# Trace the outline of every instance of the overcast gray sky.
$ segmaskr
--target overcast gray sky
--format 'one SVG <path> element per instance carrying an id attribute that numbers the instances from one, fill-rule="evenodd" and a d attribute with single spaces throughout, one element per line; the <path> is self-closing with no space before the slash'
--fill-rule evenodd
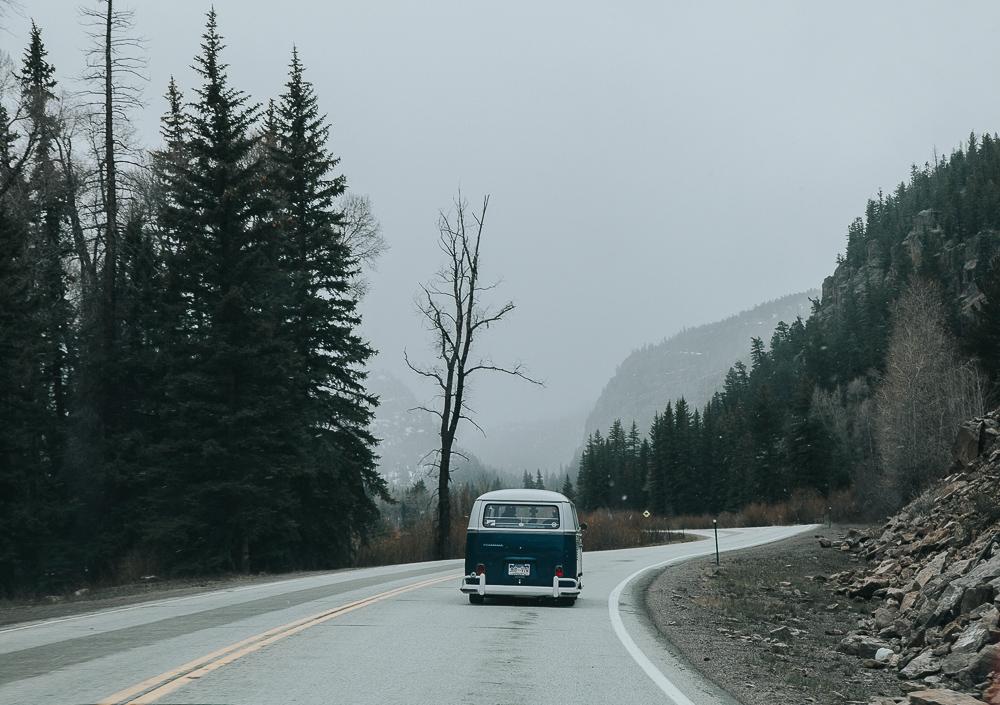
<path id="1" fill-rule="evenodd" d="M 543 390 L 499 380 L 478 385 L 473 402 L 486 424 L 562 415 L 588 409 L 622 358 L 633 348 L 781 295 L 819 285 L 843 247 L 847 225 L 880 186 L 889 191 L 935 149 L 946 154 L 974 131 L 995 131 L 1000 121 L 1000 2 L 585 2 L 342 2 L 334 0 L 215 0 L 233 83 L 262 101 L 280 92 L 292 44 L 296 44 L 333 124 L 333 148 L 352 189 L 371 195 L 391 249 L 382 260 L 363 308 L 366 334 L 381 352 L 376 364 L 401 376 L 423 395 L 430 392 L 402 370 L 402 349 L 429 357 L 428 340 L 414 312 L 413 293 L 438 267 L 435 222 L 438 209 L 449 205 L 459 186 L 472 202 L 492 193 L 484 256 L 487 275 L 504 279 L 497 298 L 512 297 L 519 306 L 507 323 L 491 330 L 481 347 L 499 362 L 521 360 L 548 384 Z M 154 145 L 169 74 L 188 90 L 208 2 L 134 0 L 139 32 L 149 38 L 148 108 L 137 118 L 145 141 Z M 74 0 L 22 0 L 22 16 L 8 16 L 0 46 L 19 55 L 26 41 L 28 16 L 37 20 L 63 82 L 82 71 L 84 39 Z"/>

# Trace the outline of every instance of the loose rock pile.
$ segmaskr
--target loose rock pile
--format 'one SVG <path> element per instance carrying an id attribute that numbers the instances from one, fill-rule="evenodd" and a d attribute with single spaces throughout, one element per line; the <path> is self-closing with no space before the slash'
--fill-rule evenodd
<path id="1" fill-rule="evenodd" d="M 829 583 L 836 593 L 874 603 L 873 613 L 842 639 L 838 650 L 858 656 L 868 668 L 896 668 L 910 704 L 941 705 L 1000 705 L 1000 485 L 1000 410 L 962 426 L 955 445 L 956 471 L 909 504 L 882 527 L 865 532 L 853 530 L 829 548 L 855 552 L 867 561 L 867 566 L 829 576 Z M 907 702 L 907 698 L 879 698 L 871 701 L 880 705 Z"/>

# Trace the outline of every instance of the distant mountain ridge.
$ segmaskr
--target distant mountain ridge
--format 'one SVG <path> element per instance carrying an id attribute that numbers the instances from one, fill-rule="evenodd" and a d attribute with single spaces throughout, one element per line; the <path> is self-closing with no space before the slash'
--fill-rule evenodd
<path id="1" fill-rule="evenodd" d="M 558 418 L 528 421 L 515 421 L 486 428 L 486 435 L 470 434 L 464 439 L 469 448 L 486 462 L 518 477 L 525 470 L 532 472 L 539 470 L 554 473 L 561 469 L 580 442 L 580 433 L 586 417 L 586 408 L 582 406 L 579 412 Z M 574 466 L 570 474 L 577 472 Z"/>
<path id="2" fill-rule="evenodd" d="M 441 446 L 435 416 L 415 408 L 421 404 L 411 389 L 401 380 L 385 370 L 373 370 L 367 379 L 368 391 L 380 399 L 371 428 L 373 434 L 378 440 L 378 470 L 391 486 L 407 487 L 418 480 L 436 477 L 436 471 L 429 465 L 435 461 L 434 451 Z M 461 480 L 491 480 L 498 474 L 497 470 L 484 464 L 475 454 L 461 446 L 455 449 L 462 454 L 453 458 L 453 470 Z"/>
<path id="3" fill-rule="evenodd" d="M 372 371 L 368 379 L 368 391 L 380 399 L 371 431 L 380 441 L 377 451 L 379 455 L 379 472 L 392 484 L 408 485 L 426 471 L 421 462 L 429 452 L 437 446 L 436 430 L 431 416 L 425 412 L 412 410 L 420 404 L 412 391 L 396 377 L 382 370 Z"/>
<path id="4" fill-rule="evenodd" d="M 797 317 L 807 318 L 811 309 L 811 300 L 819 295 L 819 290 L 810 290 L 769 301 L 720 321 L 686 329 L 658 343 L 645 346 L 631 353 L 620 365 L 603 390 L 585 423 L 585 433 L 589 435 L 598 429 L 604 434 L 616 418 L 627 426 L 635 421 L 641 433 L 648 431 L 655 413 L 661 411 L 668 401 L 683 397 L 695 408 L 702 407 L 721 386 L 726 373 L 738 360 L 749 362 L 751 337 L 761 337 L 766 344 L 780 321 L 791 322 Z"/>

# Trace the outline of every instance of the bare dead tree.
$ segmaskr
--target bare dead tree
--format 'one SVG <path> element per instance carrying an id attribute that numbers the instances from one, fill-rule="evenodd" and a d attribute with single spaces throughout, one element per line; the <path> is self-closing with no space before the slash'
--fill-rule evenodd
<path id="1" fill-rule="evenodd" d="M 10 10 L 20 11 L 21 9 L 20 3 L 13 0 L 0 0 L 0 30 L 6 30 L 5 23 L 7 15 Z"/>
<path id="2" fill-rule="evenodd" d="M 351 288 L 357 298 L 361 298 L 368 292 L 368 283 L 361 270 L 374 269 L 378 258 L 389 248 L 382 234 L 381 225 L 375 215 L 370 198 L 366 195 L 349 192 L 343 198 L 340 205 L 343 215 L 342 231 L 344 240 L 358 266 L 359 270 L 352 280 Z"/>
<path id="3" fill-rule="evenodd" d="M 113 0 L 100 0 L 97 8 L 83 8 L 81 13 L 91 39 L 91 47 L 87 55 L 85 72 L 83 77 L 85 88 L 80 94 L 88 105 L 101 115 L 98 131 L 102 147 L 98 151 L 98 180 L 103 206 L 103 266 L 101 274 L 100 320 L 101 324 L 101 349 L 106 360 L 112 357 L 115 343 L 117 314 L 117 269 L 119 242 L 119 151 L 128 151 L 129 145 L 121 139 L 121 126 L 127 124 L 130 111 L 142 105 L 141 85 L 145 80 L 144 40 L 133 35 L 134 10 L 116 8 Z"/>
<path id="4" fill-rule="evenodd" d="M 94 263 L 97 254 L 90 249 L 95 246 L 95 238 L 88 238 L 81 214 L 83 210 L 81 196 L 87 174 L 78 162 L 74 153 L 76 133 L 76 122 L 71 114 L 64 113 L 60 118 L 60 128 L 57 132 L 53 141 L 56 149 L 56 154 L 64 179 L 64 195 L 71 234 L 80 274 L 81 299 L 90 301 L 96 292 L 97 282 L 97 273 Z"/>
<path id="5" fill-rule="evenodd" d="M 507 367 L 493 363 L 489 358 L 470 359 L 474 344 L 481 332 L 504 319 L 516 307 L 511 300 L 496 308 L 482 304 L 479 297 L 497 285 L 483 285 L 480 276 L 480 246 L 490 197 L 485 195 L 480 213 L 470 213 L 459 192 L 453 216 L 442 212 L 438 224 L 439 234 L 438 245 L 445 258 L 445 265 L 431 282 L 422 285 L 418 300 L 418 308 L 434 338 L 435 364 L 426 367 L 413 364 L 404 350 L 404 361 L 413 372 L 436 383 L 440 408 L 417 407 L 435 416 L 440 420 L 440 447 L 436 454 L 436 465 L 438 472 L 438 510 L 435 531 L 435 555 L 439 558 L 450 557 L 451 509 L 449 491 L 452 456 L 456 455 L 455 441 L 460 422 L 466 420 L 482 432 L 482 428 L 473 419 L 467 402 L 468 380 L 475 375 L 486 372 L 499 373 L 541 385 L 539 381 L 530 377 L 520 363 Z"/>

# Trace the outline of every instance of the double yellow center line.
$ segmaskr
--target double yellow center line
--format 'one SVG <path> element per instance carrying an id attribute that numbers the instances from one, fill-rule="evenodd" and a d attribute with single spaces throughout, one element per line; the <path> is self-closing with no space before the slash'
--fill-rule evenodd
<path id="1" fill-rule="evenodd" d="M 98 705 L 144 705 L 152 703 L 194 681 L 240 658 L 311 627 L 372 604 L 392 598 L 400 594 L 457 578 L 457 573 L 409 584 L 334 608 L 263 632 L 229 645 L 130 687 L 117 692 L 99 701 Z"/>

